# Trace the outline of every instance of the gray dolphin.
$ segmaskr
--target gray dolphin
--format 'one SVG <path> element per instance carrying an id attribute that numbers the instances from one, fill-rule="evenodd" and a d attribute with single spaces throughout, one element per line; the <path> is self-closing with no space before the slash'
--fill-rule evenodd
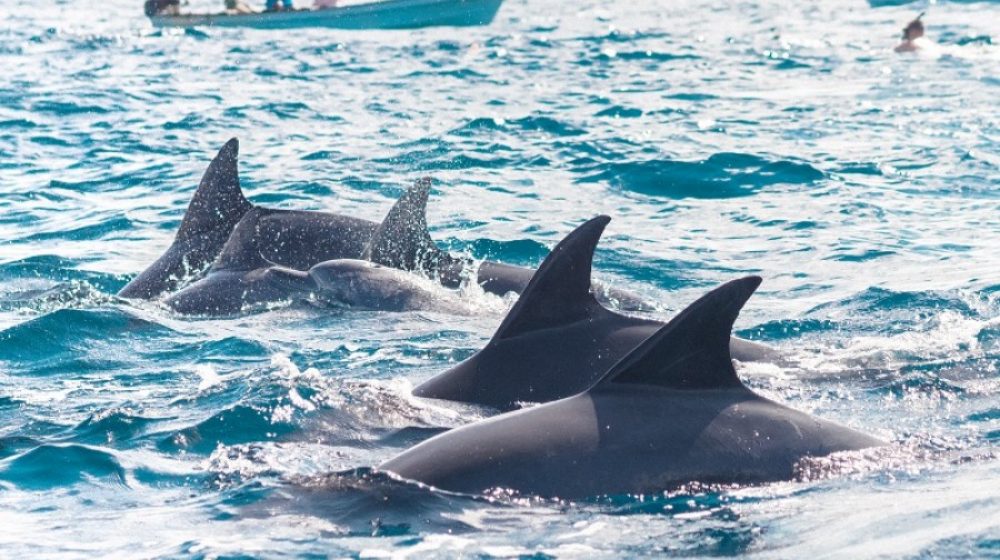
<path id="1" fill-rule="evenodd" d="M 578 227 L 551 251 L 487 345 L 465 361 L 416 387 L 413 392 L 417 396 L 481 404 L 503 410 L 511 410 L 526 402 L 548 402 L 576 394 L 588 388 L 610 367 L 663 326 L 662 322 L 623 315 L 603 307 L 590 292 L 592 261 L 595 248 L 610 218 L 599 215 Z M 740 361 L 778 360 L 778 354 L 773 348 L 734 337 L 730 343 L 732 354 Z"/>
<path id="2" fill-rule="evenodd" d="M 252 205 L 241 191 L 238 173 L 238 140 L 233 138 L 224 145 L 206 171 L 170 248 L 119 292 L 121 297 L 151 299 L 174 290 L 186 281 L 195 280 L 204 275 L 225 249 L 231 258 L 250 261 L 259 257 L 272 264 L 304 271 L 321 262 L 339 259 L 362 259 L 405 270 L 422 269 L 448 287 L 458 287 L 474 265 L 470 260 L 455 258 L 436 248 L 426 230 L 425 214 L 414 215 L 424 229 L 417 242 L 411 242 L 405 250 L 398 249 L 390 231 L 383 229 L 382 242 L 373 246 L 370 242 L 381 224 L 364 219 L 324 212 L 271 209 Z M 521 293 L 530 280 L 534 270 L 484 260 L 474 271 L 475 280 L 488 292 L 501 295 L 511 292 Z M 649 310 L 649 305 L 639 297 L 626 291 L 598 285 L 593 288 L 599 299 L 629 310 Z M 237 227 L 256 234 L 232 236 Z M 262 300 L 267 291 L 260 290 Z"/>
<path id="3" fill-rule="evenodd" d="M 245 228 L 252 227 L 259 236 L 251 241 L 258 255 L 285 266 L 304 270 L 317 263 L 331 259 L 360 256 L 378 224 L 370 221 L 331 213 L 272 209 L 255 206 L 248 201 L 241 190 L 238 169 L 239 140 L 232 138 L 224 145 L 209 165 L 190 203 L 173 242 L 162 256 L 119 291 L 120 296 L 129 298 L 152 299 L 175 289 L 187 280 L 195 280 L 203 275 L 228 245 L 231 255 L 240 252 L 230 237 L 240 223 Z"/>
<path id="4" fill-rule="evenodd" d="M 406 311 L 425 310 L 469 315 L 471 308 L 445 288 L 434 285 L 410 272 L 355 259 L 337 259 L 318 264 L 307 271 L 299 271 L 275 265 L 244 271 L 216 271 L 166 299 L 165 303 L 175 311 L 186 314 L 220 316 L 231 315 L 277 302 L 309 300 L 357 310 Z"/>
<path id="5" fill-rule="evenodd" d="M 238 223 L 217 259 L 205 276 L 166 298 L 165 303 L 178 313 L 206 315 L 230 315 L 279 302 L 309 298 L 317 298 L 347 306 L 371 309 L 400 310 L 421 308 L 433 300 L 441 300 L 440 308 L 457 309 L 443 300 L 458 300 L 446 296 L 443 289 L 435 295 L 408 271 L 422 261 L 444 262 L 451 258 L 431 244 L 424 219 L 430 184 L 426 181 L 418 181 L 394 205 L 382 223 L 373 228 L 367 243 L 346 251 L 349 255 L 360 254 L 368 261 L 349 258 L 330 259 L 300 270 L 270 260 L 264 252 L 275 245 L 268 222 L 257 218 L 253 214 L 269 215 L 272 211 L 254 208 Z M 302 244 L 303 237 L 291 243 L 297 247 Z M 308 234 L 318 236 L 322 228 Z M 338 278 L 344 282 L 343 286 L 335 285 Z"/>
<path id="6" fill-rule="evenodd" d="M 415 446 L 382 464 L 378 469 L 445 490 L 476 494 L 494 488 L 507 488 L 529 494 L 573 499 L 606 494 L 635 494 L 665 491 L 689 482 L 754 484 L 794 478 L 798 460 L 883 445 L 881 441 L 857 431 L 804 414 L 759 396 L 741 383 L 732 365 L 729 347 L 730 333 L 737 314 L 760 283 L 759 277 L 747 277 L 721 286 L 696 301 L 610 369 L 592 388 L 576 396 L 487 419 L 441 434 Z"/>
<path id="7" fill-rule="evenodd" d="M 189 205 L 172 244 L 157 260 L 119 291 L 120 296 L 129 298 L 150 299 L 176 288 L 185 278 L 202 272 L 216 259 L 236 225 L 253 206 L 244 196 L 240 187 L 237 167 L 238 141 L 234 138 L 225 144 L 207 168 Z"/>
<path id="8" fill-rule="evenodd" d="M 326 261 L 308 270 L 309 282 L 314 286 L 312 292 L 314 298 L 336 305 L 359 309 L 394 311 L 430 310 L 455 314 L 469 314 L 472 310 L 452 291 L 434 284 L 409 272 L 366 261 L 347 259 Z"/>

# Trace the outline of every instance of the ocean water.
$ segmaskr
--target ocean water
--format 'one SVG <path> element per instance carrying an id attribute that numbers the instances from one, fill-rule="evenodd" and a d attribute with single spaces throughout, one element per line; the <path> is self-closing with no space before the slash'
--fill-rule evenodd
<path id="1" fill-rule="evenodd" d="M 0 6 L 0 556 L 12 558 L 149 557 L 186 558 L 727 556 L 800 557 L 1000 557 L 1000 105 L 1000 3 L 937 2 L 927 9 L 928 34 L 941 48 L 922 56 L 892 53 L 901 27 L 927 4 L 886 2 L 579 2 L 508 0 L 490 27 L 386 32 L 212 30 L 154 31 L 142 17 L 139 0 L 45 1 Z M 743 380 L 764 395 L 892 441 L 886 449 L 804 464 L 799 480 L 756 487 L 691 487 L 660 495 L 600 497 L 580 502 L 542 500 L 499 490 L 488 496 L 462 497 L 391 479 L 371 467 L 421 439 L 485 416 L 489 411 L 411 398 L 409 388 L 472 354 L 487 341 L 513 299 L 466 293 L 476 315 L 353 312 L 294 305 L 232 319 L 191 320 L 173 315 L 154 302 L 123 301 L 113 295 L 168 245 L 207 161 L 229 137 L 240 137 L 242 182 L 252 201 L 274 207 L 331 211 L 379 219 L 408 183 L 426 174 L 436 180 L 428 212 L 433 236 L 451 251 L 532 266 L 572 227 L 601 212 L 614 217 L 595 256 L 596 277 L 647 296 L 663 319 L 721 282 L 753 272 L 765 280 L 736 323 L 739 334 L 776 346 L 795 364 L 740 366 Z"/>

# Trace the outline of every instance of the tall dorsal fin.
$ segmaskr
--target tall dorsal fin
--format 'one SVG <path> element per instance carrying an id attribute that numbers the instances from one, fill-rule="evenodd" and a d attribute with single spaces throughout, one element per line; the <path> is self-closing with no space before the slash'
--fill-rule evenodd
<path id="1" fill-rule="evenodd" d="M 630 383 L 654 385 L 677 389 L 705 389 L 743 386 L 735 372 L 730 354 L 730 338 L 733 325 L 743 306 L 761 283 L 761 277 L 750 276 L 728 282 L 698 299 L 611 368 L 592 390 L 610 383 Z"/>
<path id="2" fill-rule="evenodd" d="M 238 160 L 239 144 L 237 138 L 232 138 L 223 146 L 207 168 L 195 193 L 192 198 L 176 236 L 176 240 L 181 241 L 200 235 L 215 233 L 220 236 L 227 236 L 235 225 L 252 206 L 241 191 L 238 169 Z"/>
<path id="3" fill-rule="evenodd" d="M 591 316 L 600 306 L 591 293 L 591 273 L 593 254 L 610 217 L 601 214 L 578 227 L 553 248 L 531 279 L 523 292 L 494 335 L 494 340 L 511 337 L 531 331 L 569 323 Z"/>
<path id="4" fill-rule="evenodd" d="M 426 218 L 426 209 L 431 183 L 430 178 L 420 178 L 402 195 L 373 234 L 362 255 L 363 259 L 389 267 L 405 270 L 425 269 L 434 271 L 446 254 L 438 249 L 429 234 Z"/>

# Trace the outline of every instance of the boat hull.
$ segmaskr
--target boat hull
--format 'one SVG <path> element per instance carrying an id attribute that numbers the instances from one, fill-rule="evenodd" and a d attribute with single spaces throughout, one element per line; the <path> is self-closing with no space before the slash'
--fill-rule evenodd
<path id="1" fill-rule="evenodd" d="M 329 9 L 243 14 L 193 14 L 170 16 L 151 16 L 150 21 L 157 27 L 194 27 L 203 26 L 226 27 L 245 27 L 263 29 L 286 29 L 312 27 L 321 27 L 341 29 L 408 29 L 435 26 L 472 26 L 490 24 L 504 0 L 387 0 L 382 2 L 376 2 Z"/>

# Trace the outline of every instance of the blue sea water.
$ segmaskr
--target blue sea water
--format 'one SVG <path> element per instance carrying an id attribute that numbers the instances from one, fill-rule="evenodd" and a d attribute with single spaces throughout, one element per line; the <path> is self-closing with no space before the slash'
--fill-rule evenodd
<path id="1" fill-rule="evenodd" d="M 142 18 L 139 0 L 45 1 L 0 6 L 0 557 L 284 558 L 422 556 L 512 557 L 755 556 L 766 557 L 1000 557 L 1000 154 L 1000 3 L 939 2 L 924 19 L 939 51 L 911 57 L 892 53 L 900 28 L 927 4 L 691 0 L 680 3 L 508 0 L 490 27 L 386 32 L 213 30 L 157 31 Z M 113 295 L 168 245 L 208 159 L 230 136 L 240 137 L 243 186 L 252 200 L 267 206 L 331 211 L 378 219 L 411 181 L 426 174 L 436 179 L 428 215 L 434 238 L 453 251 L 532 266 L 572 227 L 601 212 L 614 217 L 595 257 L 596 276 L 655 301 L 664 319 L 716 284 L 752 272 L 766 279 L 736 324 L 740 334 L 779 347 L 793 365 L 740 366 L 740 375 L 753 389 L 792 406 L 890 440 L 891 448 L 805 464 L 799 481 L 745 488 L 689 488 L 661 495 L 604 497 L 572 504 L 498 492 L 470 498 L 393 480 L 370 467 L 432 434 L 481 418 L 486 411 L 411 398 L 409 388 L 472 354 L 487 341 L 513 299 L 465 294 L 480 312 L 470 318 L 431 313 L 388 314 L 291 306 L 234 319 L 188 320 L 151 303 L 120 300 Z M 217 8 L 198 0 L 190 8 Z"/>

